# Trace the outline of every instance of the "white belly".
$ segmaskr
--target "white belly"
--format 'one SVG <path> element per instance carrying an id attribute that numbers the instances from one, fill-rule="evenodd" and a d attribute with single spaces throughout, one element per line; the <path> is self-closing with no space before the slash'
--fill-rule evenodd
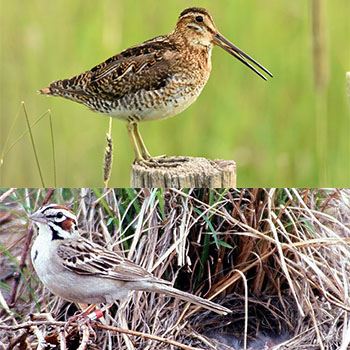
<path id="1" fill-rule="evenodd" d="M 113 280 L 81 275 L 71 272 L 60 264 L 54 258 L 57 244 L 47 244 L 47 237 L 43 238 L 39 235 L 34 242 L 31 252 L 32 263 L 37 274 L 42 283 L 54 294 L 66 300 L 73 302 L 90 304 L 107 303 L 111 303 L 116 300 L 123 299 L 127 295 L 127 291 L 123 289 L 123 282 L 114 283 Z M 42 248 L 47 246 L 47 249 Z"/>

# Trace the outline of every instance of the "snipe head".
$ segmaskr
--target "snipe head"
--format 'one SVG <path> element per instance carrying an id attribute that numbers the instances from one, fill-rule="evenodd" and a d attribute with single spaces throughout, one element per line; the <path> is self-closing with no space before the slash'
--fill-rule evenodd
<path id="1" fill-rule="evenodd" d="M 180 15 L 173 34 L 175 36 L 182 39 L 187 45 L 195 47 L 197 46 L 206 47 L 210 50 L 215 45 L 219 46 L 243 63 L 265 80 L 267 79 L 256 67 L 272 77 L 271 73 L 257 61 L 233 44 L 219 32 L 211 16 L 206 9 L 200 8 L 187 8 Z"/>

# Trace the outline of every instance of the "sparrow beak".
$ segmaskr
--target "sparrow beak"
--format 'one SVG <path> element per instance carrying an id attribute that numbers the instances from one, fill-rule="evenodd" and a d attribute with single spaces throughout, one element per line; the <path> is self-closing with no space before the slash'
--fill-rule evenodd
<path id="1" fill-rule="evenodd" d="M 36 213 L 31 214 L 29 217 L 30 220 L 34 222 L 41 223 L 47 223 L 47 221 L 45 217 L 42 213 L 38 212 L 34 212 Z"/>
<path id="2" fill-rule="evenodd" d="M 222 35 L 220 33 L 216 33 L 214 36 L 214 44 L 218 45 L 219 46 L 236 58 L 252 70 L 262 78 L 262 79 L 267 80 L 267 78 L 258 70 L 250 63 L 252 63 L 256 66 L 261 70 L 271 77 L 273 77 L 272 73 L 268 71 L 268 70 L 255 60 L 247 54 L 234 45 Z"/>

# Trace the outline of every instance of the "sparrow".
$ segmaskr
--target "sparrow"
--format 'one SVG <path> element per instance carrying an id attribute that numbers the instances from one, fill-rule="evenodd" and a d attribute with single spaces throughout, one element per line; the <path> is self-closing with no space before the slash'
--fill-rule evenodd
<path id="1" fill-rule="evenodd" d="M 32 245 L 31 252 L 31 258 L 33 266 L 41 282 L 54 294 L 68 301 L 83 304 L 112 304 L 116 301 L 124 302 L 131 291 L 143 291 L 160 293 L 186 301 L 223 315 L 232 312 L 227 308 L 195 295 L 182 291 L 171 286 L 171 282 L 158 278 L 141 266 L 115 252 L 82 237 L 79 232 L 77 218 L 75 214 L 67 207 L 56 204 L 50 204 L 42 207 L 29 217 L 35 223 L 38 229 L 38 233 Z"/>

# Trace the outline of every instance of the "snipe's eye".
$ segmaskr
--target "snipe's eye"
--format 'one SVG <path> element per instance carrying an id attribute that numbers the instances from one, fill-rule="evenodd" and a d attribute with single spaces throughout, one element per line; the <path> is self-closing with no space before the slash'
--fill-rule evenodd
<path id="1" fill-rule="evenodd" d="M 63 213 L 59 212 L 60 213 L 57 213 L 56 217 L 59 219 L 63 218 Z"/>
<path id="2" fill-rule="evenodd" d="M 196 16 L 195 20 L 198 22 L 203 22 L 203 20 L 204 20 L 202 16 Z"/>

